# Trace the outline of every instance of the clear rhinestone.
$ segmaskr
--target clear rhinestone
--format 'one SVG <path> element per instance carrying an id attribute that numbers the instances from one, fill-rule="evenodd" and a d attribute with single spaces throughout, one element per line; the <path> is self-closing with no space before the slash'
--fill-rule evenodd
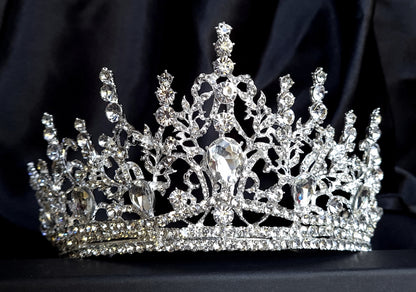
<path id="1" fill-rule="evenodd" d="M 372 140 L 377 141 L 381 136 L 381 130 L 377 127 L 373 128 L 371 128 L 370 131 L 370 136 Z"/>
<path id="2" fill-rule="evenodd" d="M 228 206 L 224 204 L 221 204 L 215 208 L 212 213 L 213 215 L 213 217 L 217 224 L 221 225 L 222 226 L 226 226 L 231 224 L 234 217 L 234 211 Z"/>
<path id="3" fill-rule="evenodd" d="M 96 205 L 94 197 L 92 193 L 88 188 L 84 187 L 77 187 L 72 190 L 71 194 L 72 200 L 71 210 L 74 216 L 77 217 L 88 219 L 91 217 L 95 210 Z"/>
<path id="4" fill-rule="evenodd" d="M 326 88 L 322 85 L 317 85 L 313 88 L 312 95 L 312 99 L 314 102 L 318 102 L 322 101 L 323 98 L 326 92 L 325 89 Z"/>
<path id="5" fill-rule="evenodd" d="M 369 208 L 370 196 L 371 193 L 367 186 L 361 186 L 361 187 L 357 193 L 354 197 L 352 205 L 354 210 L 365 209 Z"/>
<path id="6" fill-rule="evenodd" d="M 219 39 L 215 44 L 215 49 L 218 55 L 221 56 L 229 56 L 231 53 L 233 49 L 233 45 L 235 45 L 227 38 L 223 38 L 225 39 Z"/>
<path id="7" fill-rule="evenodd" d="M 164 127 L 171 125 L 174 121 L 175 113 L 173 109 L 169 106 L 162 106 L 156 111 L 155 115 L 157 122 L 162 126 L 166 126 Z"/>
<path id="8" fill-rule="evenodd" d="M 317 68 L 315 72 L 312 75 L 315 82 L 319 84 L 323 84 L 326 81 L 327 75 L 323 70 L 322 68 Z"/>
<path id="9" fill-rule="evenodd" d="M 294 95 L 290 92 L 288 92 L 284 94 L 280 97 L 279 103 L 285 108 L 290 108 L 294 103 L 295 99 Z"/>
<path id="10" fill-rule="evenodd" d="M 166 88 L 170 87 L 170 86 L 173 81 L 173 76 L 166 71 L 161 74 L 162 75 L 157 76 L 159 83 L 159 85 Z"/>
<path id="11" fill-rule="evenodd" d="M 371 148 L 369 150 L 369 157 L 374 164 L 376 165 L 380 165 L 381 163 L 381 159 L 379 150 L 378 146 L 374 145 L 375 146 L 371 146 Z"/>
<path id="12" fill-rule="evenodd" d="M 115 87 L 109 84 L 105 84 L 101 87 L 100 94 L 101 96 L 104 101 L 109 102 L 117 102 L 117 96 L 115 91 Z"/>
<path id="13" fill-rule="evenodd" d="M 106 68 L 102 68 L 101 72 L 100 70 L 99 79 L 104 83 L 111 83 L 112 81 L 112 72 Z"/>
<path id="14" fill-rule="evenodd" d="M 353 124 L 356 122 L 356 115 L 351 111 L 349 111 L 345 116 L 345 123 L 348 124 L 352 125 Z"/>
<path id="15" fill-rule="evenodd" d="M 325 118 L 327 114 L 327 109 L 324 104 L 320 103 L 316 103 L 310 107 L 310 113 L 313 119 L 316 120 L 321 120 Z"/>
<path id="16" fill-rule="evenodd" d="M 86 130 L 86 125 L 84 120 L 77 118 L 76 119 L 74 123 L 74 127 L 77 131 L 81 132 L 85 132 Z"/>
<path id="17" fill-rule="evenodd" d="M 41 121 L 43 125 L 45 125 L 47 127 L 53 127 L 53 116 L 47 113 L 44 113 Z"/>
<path id="18" fill-rule="evenodd" d="M 329 199 L 327 205 L 327 210 L 332 214 L 340 214 L 344 209 L 343 204 L 340 199 L 336 197 L 333 197 Z"/>
<path id="19" fill-rule="evenodd" d="M 282 92 L 285 91 L 287 91 L 293 86 L 294 82 L 291 78 L 290 75 L 291 74 L 289 74 L 282 77 L 280 77 L 280 87 Z"/>
<path id="20" fill-rule="evenodd" d="M 237 86 L 231 82 L 230 81 L 226 81 L 218 85 L 218 86 L 215 91 L 217 100 L 222 103 L 227 104 L 228 104 L 232 103 L 235 99 L 237 95 Z"/>
<path id="21" fill-rule="evenodd" d="M 105 134 L 101 134 L 98 140 L 98 142 L 99 146 L 104 147 L 102 148 L 106 147 L 108 139 L 108 138 Z"/>
<path id="22" fill-rule="evenodd" d="M 50 141 L 55 138 L 56 134 L 56 130 L 53 128 L 45 128 L 43 134 L 44 134 L 44 138 L 46 141 Z"/>
<path id="23" fill-rule="evenodd" d="M 228 113 L 222 112 L 224 113 L 217 114 L 217 115 L 214 119 L 213 123 L 215 130 L 221 133 L 226 133 L 231 131 L 234 126 L 234 120 L 232 115 Z"/>
<path id="24" fill-rule="evenodd" d="M 175 92 L 170 88 L 169 88 L 161 87 L 163 88 L 159 88 L 156 92 L 156 94 L 160 103 L 163 103 L 172 104 L 174 100 L 175 96 Z"/>
<path id="25" fill-rule="evenodd" d="M 222 36 L 229 35 L 232 29 L 233 28 L 229 25 L 223 22 L 217 25 L 219 26 L 216 27 L 216 31 L 219 36 Z"/>
<path id="26" fill-rule="evenodd" d="M 49 144 L 47 148 L 47 154 L 48 158 L 54 161 L 58 160 L 60 156 L 61 149 L 59 145 L 60 144 Z"/>
<path id="27" fill-rule="evenodd" d="M 122 110 L 121 106 L 116 103 L 111 103 L 107 105 L 106 110 L 106 115 L 108 120 L 113 123 L 118 122 L 120 119 L 122 114 Z"/>
<path id="28" fill-rule="evenodd" d="M 140 215 L 146 218 L 153 217 L 154 215 L 154 193 L 147 182 L 143 180 L 139 180 L 130 188 L 129 193 L 129 197 L 131 201 L 135 208 L 139 211 Z"/>
<path id="29" fill-rule="evenodd" d="M 311 200 L 315 195 L 315 185 L 313 180 L 309 177 L 300 176 L 295 180 L 295 184 L 292 187 L 292 194 L 295 201 L 298 205 L 303 206 L 308 206 Z"/>
<path id="30" fill-rule="evenodd" d="M 288 110 L 284 112 L 282 118 L 283 118 L 283 122 L 287 125 L 291 125 L 294 121 L 295 117 L 294 112 L 292 110 Z"/>
<path id="31" fill-rule="evenodd" d="M 241 147 L 234 139 L 226 137 L 222 137 L 212 142 L 208 149 L 207 156 L 207 160 L 209 168 L 215 180 L 223 182 L 232 184 L 237 181 L 242 170 L 246 159 Z"/>
<path id="32" fill-rule="evenodd" d="M 81 147 L 85 147 L 87 144 L 89 139 L 88 135 L 84 133 L 80 133 L 77 137 L 77 144 Z"/>
<path id="33" fill-rule="evenodd" d="M 225 76 L 232 73 L 232 72 L 234 68 L 234 64 L 231 59 L 225 56 L 224 57 L 218 58 L 213 64 L 215 73 L 221 76 Z"/>

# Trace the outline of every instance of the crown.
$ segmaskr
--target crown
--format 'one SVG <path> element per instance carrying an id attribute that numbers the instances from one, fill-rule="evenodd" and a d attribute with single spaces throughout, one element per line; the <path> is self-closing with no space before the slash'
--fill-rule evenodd
<path id="1" fill-rule="evenodd" d="M 141 132 L 128 123 L 119 102 L 112 72 L 104 67 L 99 75 L 102 85 L 100 95 L 107 104 L 105 111 L 107 119 L 114 125 L 111 137 L 103 133 L 98 139 L 99 150 L 94 147 L 84 120 L 76 119 L 74 127 L 79 132 L 76 139 L 58 139 L 52 116 L 45 113 L 42 119 L 48 157 L 52 162 L 50 170 L 44 160 L 28 164 L 30 182 L 40 206 L 41 231 L 65 256 L 80 257 L 154 251 L 266 250 L 309 249 L 366 251 L 371 249 L 371 238 L 383 211 L 377 205 L 375 196 L 380 190 L 383 173 L 380 168 L 381 160 L 377 142 L 381 133 L 379 127 L 381 117 L 378 108 L 372 112 L 366 136 L 356 148 L 363 153 L 360 157 L 354 154 L 357 133 L 354 127 L 356 117 L 352 111 L 345 113 L 345 126 L 336 142 L 334 127 L 322 125 L 328 111 L 322 101 L 326 93 L 324 85 L 327 75 L 320 67 L 312 75 L 310 115 L 306 121 L 296 120 L 291 107 L 296 100 L 290 89 L 294 83 L 289 75 L 280 78 L 280 91 L 277 95 L 277 109 L 268 108 L 265 95 L 258 91 L 249 75 L 233 76 L 234 63 L 230 58 L 234 44 L 230 39 L 231 26 L 221 22 L 216 28 L 218 38 L 214 45 L 217 57 L 213 64 L 213 73 L 198 75 L 191 89 L 191 98 L 176 99 L 172 87 L 173 77 L 166 71 L 158 77 L 159 85 L 156 93 L 160 106 L 154 114 L 159 127 L 153 134 L 147 124 Z M 140 159 L 131 160 L 133 150 L 140 154 Z"/>

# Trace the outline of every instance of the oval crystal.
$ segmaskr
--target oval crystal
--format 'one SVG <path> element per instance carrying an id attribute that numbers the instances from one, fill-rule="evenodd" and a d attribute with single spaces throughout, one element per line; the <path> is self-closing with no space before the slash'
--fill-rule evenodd
<path id="1" fill-rule="evenodd" d="M 94 197 L 92 193 L 88 188 L 84 187 L 76 187 L 71 191 L 72 203 L 71 210 L 74 216 L 77 217 L 81 218 L 88 219 L 91 217 L 95 210 L 96 204 Z"/>
<path id="2" fill-rule="evenodd" d="M 233 184 L 237 181 L 242 170 L 245 162 L 246 158 L 241 147 L 234 139 L 227 137 L 221 137 L 213 142 L 209 147 L 207 153 L 207 161 L 209 169 L 212 175 L 215 180 L 225 183 Z"/>

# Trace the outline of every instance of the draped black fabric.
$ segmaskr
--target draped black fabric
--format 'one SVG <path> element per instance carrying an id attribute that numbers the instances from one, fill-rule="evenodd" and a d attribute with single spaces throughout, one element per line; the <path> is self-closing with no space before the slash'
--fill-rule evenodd
<path id="1" fill-rule="evenodd" d="M 46 157 L 40 119 L 44 111 L 54 115 L 59 137 L 76 137 L 73 122 L 76 116 L 85 119 L 89 131 L 96 140 L 101 132 L 109 132 L 110 126 L 104 115 L 104 104 L 98 95 L 100 83 L 97 77 L 102 66 L 110 67 L 114 72 L 120 99 L 130 123 L 141 130 L 144 123 L 156 128 L 153 115 L 158 103 L 154 95 L 157 85 L 156 75 L 166 69 L 175 76 L 173 87 L 179 97 L 189 94 L 194 78 L 201 72 L 211 72 L 215 54 L 212 45 L 216 38 L 214 27 L 223 20 L 233 26 L 231 37 L 235 44 L 232 57 L 236 63 L 235 74 L 250 74 L 269 99 L 268 104 L 272 107 L 278 88 L 278 77 L 289 73 L 296 82 L 293 89 L 296 99 L 294 110 L 297 115 L 306 117 L 310 99 L 311 72 L 321 65 L 328 74 L 326 104 L 328 108 L 327 122 L 335 126 L 339 134 L 343 123 L 343 114 L 353 108 L 358 116 L 357 128 L 363 137 L 369 114 L 375 108 L 380 106 L 383 116 L 381 145 L 384 171 L 383 189 L 377 199 L 386 212 L 378 226 L 373 242 L 375 249 L 404 249 L 416 247 L 416 147 L 412 138 L 416 130 L 416 3 L 411 0 L 356 1 L 304 0 L 268 1 L 89 1 L 28 1 L 10 0 L 0 2 L 0 202 L 2 257 L 38 257 L 55 254 L 38 232 L 37 205 L 33 191 L 29 188 L 26 167 L 27 162 Z"/>

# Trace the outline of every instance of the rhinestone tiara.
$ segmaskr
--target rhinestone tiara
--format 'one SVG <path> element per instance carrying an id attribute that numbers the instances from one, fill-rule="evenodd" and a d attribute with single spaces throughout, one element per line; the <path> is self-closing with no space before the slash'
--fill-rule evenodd
<path id="1" fill-rule="evenodd" d="M 142 133 L 128 123 L 118 98 L 112 72 L 104 67 L 99 75 L 102 85 L 100 95 L 107 104 L 105 111 L 107 119 L 114 124 L 112 137 L 104 134 L 98 138 L 99 149 L 94 148 L 84 120 L 76 119 L 74 126 L 78 133 L 76 140 L 64 138 L 59 142 L 52 115 L 45 113 L 43 117 L 44 137 L 48 144 L 47 155 L 52 162 L 50 170 L 44 160 L 27 164 L 31 183 L 40 206 L 41 231 L 59 250 L 61 254 L 76 257 L 155 251 L 267 250 L 308 249 L 366 251 L 371 249 L 370 241 L 382 212 L 375 198 L 380 189 L 383 176 L 378 140 L 381 134 L 379 127 L 381 119 L 379 108 L 372 112 L 366 136 L 357 147 L 362 153 L 361 158 L 354 154 L 356 134 L 354 126 L 356 117 L 352 111 L 345 113 L 345 126 L 337 143 L 333 126 L 322 126 L 328 110 L 322 102 L 326 93 L 324 85 L 327 75 L 320 67 L 312 75 L 310 116 L 306 122 L 296 119 L 291 107 L 296 100 L 290 90 L 294 83 L 289 75 L 280 78 L 280 91 L 277 95 L 277 109 L 268 108 L 265 95 L 258 91 L 249 75 L 233 76 L 234 63 L 230 58 L 234 44 L 230 39 L 231 26 L 221 22 L 216 28 L 218 38 L 214 45 L 217 57 L 213 64 L 214 73 L 198 75 L 191 89 L 191 98 L 175 99 L 176 92 L 171 89 L 173 77 L 166 71 L 158 77 L 159 85 L 156 93 L 160 106 L 154 115 L 159 126 L 154 135 L 146 124 Z M 134 149 L 142 156 L 136 161 L 130 160 Z"/>

